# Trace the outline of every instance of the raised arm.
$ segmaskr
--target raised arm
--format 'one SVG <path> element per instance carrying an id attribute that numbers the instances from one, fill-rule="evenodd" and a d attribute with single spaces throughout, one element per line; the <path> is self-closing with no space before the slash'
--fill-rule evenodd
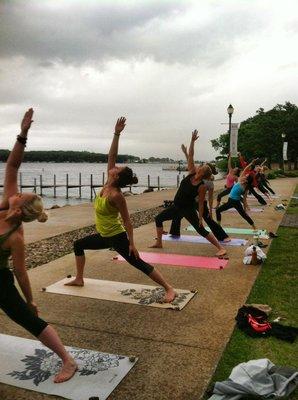
<path id="1" fill-rule="evenodd" d="M 18 192 L 17 183 L 17 178 L 18 170 L 22 162 L 27 138 L 27 135 L 32 123 L 33 110 L 31 107 L 25 114 L 21 123 L 21 131 L 17 138 L 14 146 L 8 158 L 6 165 L 4 183 L 4 188 L 2 201 L 0 205 L 0 208 L 8 208 L 8 198 Z"/>
<path id="2" fill-rule="evenodd" d="M 192 132 L 192 135 L 189 148 L 188 157 L 188 172 L 189 174 L 193 173 L 195 169 L 194 158 L 194 147 L 195 141 L 199 138 L 197 129 Z"/>
<path id="3" fill-rule="evenodd" d="M 261 167 L 265 165 L 267 161 L 267 158 L 263 159 L 265 160 L 260 164 Z"/>
<path id="4" fill-rule="evenodd" d="M 188 161 L 188 153 L 187 148 L 183 143 L 181 146 L 182 151 L 184 154 L 186 158 L 187 163 Z"/>
<path id="5" fill-rule="evenodd" d="M 118 149 L 120 134 L 123 130 L 125 128 L 126 118 L 124 117 L 119 117 L 115 125 L 115 129 L 113 138 L 109 152 L 108 157 L 108 171 L 113 168 L 115 167 L 117 157 L 118 153 Z"/>
<path id="6" fill-rule="evenodd" d="M 255 164 L 258 159 L 254 159 L 251 161 L 252 162 L 248 164 L 241 173 L 240 177 L 241 176 L 242 176 L 246 174 L 250 169 L 253 164 Z"/>
<path id="7" fill-rule="evenodd" d="M 242 153 L 238 152 L 239 161 L 242 168 L 245 168 L 248 164 L 244 159 L 244 157 L 240 154 Z"/>

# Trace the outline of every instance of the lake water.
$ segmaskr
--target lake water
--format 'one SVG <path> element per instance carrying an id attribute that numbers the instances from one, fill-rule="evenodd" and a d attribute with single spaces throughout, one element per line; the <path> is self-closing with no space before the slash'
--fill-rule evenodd
<path id="1" fill-rule="evenodd" d="M 90 201 L 90 179 L 91 173 L 93 176 L 93 185 L 98 185 L 103 183 L 103 172 L 106 176 L 107 164 L 85 163 L 23 163 L 20 169 L 22 182 L 22 185 L 34 185 L 34 179 L 36 179 L 37 187 L 37 193 L 40 194 L 39 184 L 41 175 L 43 185 L 53 185 L 54 179 L 54 175 L 56 175 L 56 184 L 65 186 L 67 173 L 69 178 L 69 185 L 78 185 L 79 181 L 79 174 L 81 173 L 81 181 L 82 185 L 89 185 L 89 187 L 82 187 L 82 195 L 79 199 L 79 188 L 69 188 L 69 198 L 66 200 L 66 187 L 57 188 L 56 192 L 57 198 L 52 197 L 54 196 L 53 188 L 43 188 L 43 197 L 46 209 L 55 204 L 59 205 L 84 203 Z M 139 180 L 138 186 L 132 188 L 132 193 L 142 193 L 148 186 L 148 174 L 150 177 L 150 185 L 157 186 L 159 177 L 161 187 L 177 187 L 177 176 L 181 180 L 188 172 L 178 172 L 174 170 L 163 170 L 163 167 L 168 168 L 170 164 L 125 164 L 132 168 Z M 2 185 L 4 179 L 5 163 L 0 163 L 0 181 Z M 23 191 L 32 191 L 33 189 L 23 189 Z M 130 190 L 126 187 L 123 191 Z"/>

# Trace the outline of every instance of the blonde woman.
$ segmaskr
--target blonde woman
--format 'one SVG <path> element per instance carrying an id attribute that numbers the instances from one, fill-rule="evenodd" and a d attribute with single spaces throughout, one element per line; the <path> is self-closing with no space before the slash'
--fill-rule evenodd
<path id="1" fill-rule="evenodd" d="M 65 284 L 71 286 L 84 286 L 84 280 L 83 278 L 86 258 L 85 257 L 85 250 L 97 250 L 112 247 L 130 264 L 142 272 L 165 289 L 164 302 L 170 303 L 175 299 L 176 294 L 173 288 L 158 270 L 140 258 L 137 248 L 135 247 L 133 229 L 125 198 L 120 188 L 134 184 L 138 182 L 137 178 L 129 167 L 125 166 L 116 166 L 116 161 L 118 153 L 118 148 L 120 136 L 126 125 L 126 119 L 122 117 L 117 120 L 108 157 L 108 180 L 101 190 L 97 195 L 94 203 L 97 233 L 78 240 L 74 242 L 74 248 L 77 272 L 75 279 Z M 120 213 L 122 221 L 118 218 Z"/>
<path id="2" fill-rule="evenodd" d="M 65 349 L 59 337 L 54 329 L 38 316 L 38 309 L 34 302 L 29 279 L 25 265 L 25 251 L 23 230 L 22 223 L 37 220 L 44 223 L 47 219 L 47 215 L 44 211 L 42 202 L 40 197 L 32 193 L 18 193 L 17 186 L 17 173 L 22 161 L 27 139 L 27 134 L 32 123 L 33 109 L 31 108 L 26 112 L 21 124 L 21 132 L 18 136 L 13 149 L 10 154 L 6 164 L 3 199 L 0 205 L 0 308 L 13 320 L 39 339 L 42 343 L 56 353 L 62 359 L 62 365 L 61 369 L 54 379 L 55 383 L 63 382 L 71 378 L 74 374 L 77 368 L 75 361 Z M 14 284 L 14 275 L 17 280 L 25 299 L 20 295 Z M 12 259 L 14 274 L 8 269 L 8 259 L 11 255 Z"/>

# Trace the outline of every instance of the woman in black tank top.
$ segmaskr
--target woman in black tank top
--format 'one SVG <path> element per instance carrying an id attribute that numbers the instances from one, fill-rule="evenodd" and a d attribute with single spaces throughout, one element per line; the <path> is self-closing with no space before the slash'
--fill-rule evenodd
<path id="1" fill-rule="evenodd" d="M 56 331 L 43 320 L 38 317 L 38 310 L 36 305 L 33 300 L 31 287 L 25 264 L 25 250 L 22 223 L 37 220 L 44 223 L 47 218 L 43 210 L 42 202 L 39 196 L 32 193 L 18 193 L 17 180 L 18 170 L 21 164 L 27 139 L 27 134 L 32 123 L 33 109 L 29 109 L 25 114 L 21 124 L 21 133 L 17 136 L 17 140 L 8 158 L 6 165 L 3 197 L 0 207 L 0 308 L 14 321 L 23 327 L 36 337 L 46 346 L 56 353 L 62 359 L 62 365 L 61 369 L 54 379 L 55 383 L 60 383 L 69 379 L 73 376 L 77 368 L 76 363 L 64 347 Z M 21 296 L 14 284 L 14 276 L 8 267 L 8 258 L 11 255 L 15 275 L 26 301 Z"/>
<path id="2" fill-rule="evenodd" d="M 212 175 L 211 167 L 207 164 L 200 166 L 195 166 L 194 161 L 194 146 L 195 142 L 198 138 L 198 133 L 196 129 L 192 133 L 188 156 L 188 176 L 183 179 L 174 198 L 174 205 L 161 212 L 155 219 L 157 235 L 156 243 L 151 248 L 162 248 L 163 221 L 172 220 L 177 217 L 186 218 L 195 229 L 200 234 L 216 247 L 218 251 L 216 253 L 217 256 L 224 256 L 227 252 L 220 244 L 213 234 L 208 232 L 203 226 L 203 217 L 205 194 L 203 199 L 199 187 L 204 184 L 203 179 L 209 179 Z M 197 204 L 195 200 L 198 195 L 199 197 L 199 217 L 197 214 Z"/>

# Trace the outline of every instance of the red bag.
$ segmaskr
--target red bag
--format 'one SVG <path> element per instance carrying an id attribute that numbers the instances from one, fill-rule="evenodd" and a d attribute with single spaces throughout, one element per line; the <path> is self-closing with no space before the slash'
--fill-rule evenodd
<path id="1" fill-rule="evenodd" d="M 270 323 L 268 321 L 262 322 L 262 323 L 258 321 L 258 319 L 262 319 L 262 317 L 254 317 L 250 314 L 248 314 L 248 322 L 250 326 L 251 326 L 253 330 L 259 333 L 263 333 L 268 331 L 272 328 Z"/>

